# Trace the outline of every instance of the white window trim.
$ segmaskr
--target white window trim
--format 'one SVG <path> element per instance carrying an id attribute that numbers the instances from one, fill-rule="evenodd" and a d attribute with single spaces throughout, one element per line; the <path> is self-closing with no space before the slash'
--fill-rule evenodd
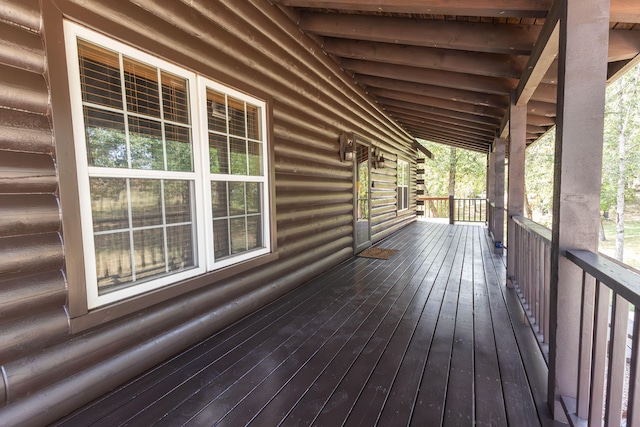
<path id="1" fill-rule="evenodd" d="M 266 108 L 265 102 L 205 78 L 157 57 L 153 56 L 82 26 L 66 20 L 64 26 L 73 129 L 77 171 L 79 201 L 81 213 L 79 220 L 82 234 L 87 300 L 87 306 L 89 310 L 117 302 L 218 269 L 242 262 L 271 252 L 270 194 Z M 88 167 L 77 42 L 78 38 L 86 40 L 184 78 L 188 81 L 189 104 L 193 146 L 194 172 L 153 171 L 94 167 Z M 102 295 L 98 292 L 89 177 L 97 172 L 107 177 L 186 179 L 194 181 L 193 216 L 197 237 L 194 248 L 194 259 L 197 264 L 194 268 L 153 279 Z M 261 131 L 263 147 L 263 173 L 262 177 L 237 175 L 211 175 L 209 171 L 207 125 L 206 86 L 257 106 L 261 107 Z M 262 248 L 249 251 L 216 262 L 214 258 L 212 213 L 210 184 L 212 177 L 227 181 L 251 181 L 263 183 L 262 211 Z"/>
<path id="2" fill-rule="evenodd" d="M 398 175 L 396 180 L 397 192 L 397 208 L 398 212 L 404 211 L 409 209 L 408 190 L 407 192 L 407 196 L 405 201 L 405 196 L 401 189 L 405 188 L 409 189 L 409 182 L 405 185 L 398 184 L 400 176 L 404 177 L 405 170 L 409 171 L 409 163 L 404 160 L 398 159 L 396 172 Z M 403 203 L 401 207 L 401 199 Z"/>
<path id="3" fill-rule="evenodd" d="M 268 180 L 268 165 L 267 146 L 263 146 L 262 164 L 263 176 L 222 174 L 210 174 L 209 156 L 201 156 L 204 175 L 204 181 L 209 187 L 211 180 L 247 182 L 258 182 L 263 184 L 261 213 L 263 217 L 262 229 L 263 233 L 262 237 L 264 248 L 253 250 L 218 261 L 214 260 L 214 239 L 207 239 L 207 268 L 212 270 L 229 266 L 271 252 L 270 241 L 270 221 L 269 202 L 270 198 Z M 199 104 L 201 135 L 208 135 L 206 96 L 207 89 L 212 89 L 232 97 L 252 104 L 261 108 L 262 115 L 261 120 L 261 134 L 263 138 L 262 143 L 267 145 L 266 113 L 266 103 L 243 93 L 227 87 L 204 77 L 198 75 L 198 90 L 199 99 L 204 101 Z M 206 191 L 205 203 L 206 215 L 206 228 L 207 236 L 213 236 L 211 191 Z M 204 136 L 203 141 L 208 140 Z"/>

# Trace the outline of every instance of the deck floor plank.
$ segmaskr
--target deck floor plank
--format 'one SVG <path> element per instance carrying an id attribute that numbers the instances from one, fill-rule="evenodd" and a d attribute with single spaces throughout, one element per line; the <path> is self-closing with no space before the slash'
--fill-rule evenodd
<path id="1" fill-rule="evenodd" d="M 497 271 L 503 271 L 504 265 L 502 259 L 490 251 L 487 245 L 486 250 L 482 251 L 482 255 L 485 260 L 485 271 L 487 275 L 487 282 L 493 285 L 488 287 L 497 353 L 501 374 L 503 391 L 507 416 L 509 425 L 528 426 L 539 426 L 540 422 L 521 357 L 503 295 L 500 287 L 505 285 L 504 275 L 498 275 Z M 487 244 L 485 239 L 483 243 Z"/>
<path id="2" fill-rule="evenodd" d="M 284 419 L 305 395 L 309 389 L 327 369 L 337 360 L 346 360 L 342 357 L 337 356 L 347 352 L 352 352 L 359 342 L 365 342 L 374 332 L 377 320 L 384 317 L 384 313 L 388 312 L 392 304 L 399 298 L 401 289 L 399 286 L 394 286 L 380 303 L 365 317 L 360 314 L 358 322 L 350 322 L 349 327 L 341 329 L 327 344 L 319 349 L 294 375 L 286 386 L 286 390 L 282 388 L 267 402 L 257 411 L 234 410 L 224 421 L 223 425 L 245 425 L 249 420 L 254 425 L 263 425 Z M 248 401 L 251 406 L 261 401 L 252 396 Z M 253 413 L 257 413 L 256 417 L 249 417 Z M 330 371 L 335 373 L 335 365 Z M 433 238 L 438 238 L 436 233 Z M 403 281 L 399 280 L 396 285 Z M 427 254 L 427 258 L 431 255 Z"/>
<path id="3" fill-rule="evenodd" d="M 422 379 L 411 420 L 411 426 L 440 425 L 444 415 L 445 401 L 448 384 L 457 309 L 457 304 L 462 266 L 464 258 L 464 238 L 460 235 L 463 233 L 457 233 L 452 247 L 453 253 L 448 256 L 443 267 L 445 274 L 440 274 L 436 282 L 441 282 L 441 286 L 444 290 L 441 302 L 438 319 L 426 366 L 422 375 Z M 466 232 L 466 227 L 459 230 Z"/>
<path id="4" fill-rule="evenodd" d="M 297 289 L 55 423 L 59 426 L 165 425 L 170 426 L 305 426 L 376 425 L 459 426 L 541 425 L 518 345 L 506 300 L 503 260 L 490 248 L 484 227 L 472 225 L 455 225 L 418 221 L 377 245 L 399 250 L 390 260 L 352 258 Z"/>
<path id="5" fill-rule="evenodd" d="M 474 302 L 473 297 L 473 266 L 474 242 L 473 229 L 469 229 L 466 238 L 464 249 L 464 257 L 458 297 L 454 336 L 449 377 L 445 407 L 444 423 L 450 425 L 473 425 L 475 416 L 474 385 L 473 381 L 468 380 L 474 376 L 474 361 L 473 344 L 474 340 L 473 323 Z"/>
<path id="6" fill-rule="evenodd" d="M 507 426 L 507 419 L 499 366 L 487 286 L 491 285 L 487 282 L 483 258 L 480 252 L 482 248 L 478 239 L 475 246 L 474 259 L 474 356 L 476 369 L 474 377 L 475 383 L 476 425 L 486 427 Z M 483 232 L 477 229 L 476 233 Z"/>
<path id="7" fill-rule="evenodd" d="M 306 331 L 307 340 L 294 350 L 284 354 L 282 358 L 271 357 L 271 364 L 275 360 L 280 361 L 279 365 L 265 376 L 248 374 L 252 376 L 252 382 L 239 382 L 234 385 L 234 392 L 227 396 L 219 395 L 204 409 L 195 417 L 189 420 L 190 424 L 199 425 L 204 424 L 211 419 L 222 419 L 241 402 L 253 395 L 249 401 L 249 405 L 275 395 L 280 388 L 279 383 L 284 378 L 288 379 L 295 375 L 304 365 L 307 361 L 319 352 L 321 348 L 330 343 L 334 345 L 342 343 L 340 347 L 349 342 L 348 337 L 352 336 L 357 330 L 357 325 L 362 324 L 369 314 L 379 306 L 391 293 L 386 285 L 391 281 L 379 276 L 380 286 L 364 300 L 354 299 L 343 307 L 331 317 L 331 321 L 324 324 L 318 329 L 312 327 Z M 406 279 L 415 275 L 410 264 L 404 273 L 395 283 L 393 289 L 404 290 L 408 283 Z M 413 253 L 406 260 L 421 259 L 420 254 Z M 261 381 L 256 385 L 251 387 L 255 381 Z M 243 413 L 248 409 L 243 406 Z M 325 349 L 330 353 L 331 349 Z M 428 248 L 424 245 L 423 250 Z"/>
<path id="8" fill-rule="evenodd" d="M 298 310 L 310 311 L 312 303 L 322 290 L 310 288 L 297 294 L 290 299 L 281 299 L 273 303 L 268 310 L 263 310 L 236 323 L 233 328 L 226 328 L 214 336 L 196 345 L 188 352 L 184 352 L 153 369 L 124 386 L 116 389 L 96 401 L 94 407 L 86 407 L 76 413 L 74 417 L 78 425 L 101 424 L 100 420 L 104 418 L 104 424 L 108 425 L 112 418 L 123 419 L 125 413 L 130 412 L 134 415 L 155 402 L 166 393 L 170 391 L 174 380 L 180 382 L 189 378 L 193 373 L 240 345 L 255 337 L 266 336 L 272 331 L 276 330 L 282 322 L 286 322 L 289 316 L 295 316 Z M 353 275 L 354 271 L 359 272 L 367 266 L 364 260 L 358 260 L 354 268 L 341 266 L 327 273 L 327 280 L 339 280 L 346 275 Z"/>

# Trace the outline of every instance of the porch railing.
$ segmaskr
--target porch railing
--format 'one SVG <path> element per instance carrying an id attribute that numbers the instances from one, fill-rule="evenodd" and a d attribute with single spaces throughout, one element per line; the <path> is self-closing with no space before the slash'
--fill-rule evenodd
<path id="1" fill-rule="evenodd" d="M 548 358 L 549 321 L 550 271 L 551 231 L 543 226 L 520 216 L 512 216 L 515 224 L 514 236 L 510 237 L 510 245 L 515 245 L 517 256 L 514 264 L 515 276 L 513 284 L 517 291 L 532 328 L 537 337 L 545 358 Z"/>
<path id="2" fill-rule="evenodd" d="M 563 397 L 563 406 L 575 423 L 586 419 L 590 425 L 621 426 L 626 417 L 626 426 L 635 426 L 640 424 L 640 275 L 618 263 L 605 257 L 588 251 L 567 251 L 567 258 L 583 270 L 581 312 L 580 356 L 578 362 L 578 387 L 575 399 Z"/>
<path id="3" fill-rule="evenodd" d="M 453 211 L 450 210 L 450 197 L 420 197 L 417 202 L 424 207 L 424 216 L 427 218 L 449 218 L 451 223 L 456 221 L 461 222 L 486 222 L 487 218 L 487 204 L 486 199 L 474 198 L 453 198 Z"/>
<path id="4" fill-rule="evenodd" d="M 567 251 L 566 258 L 582 269 L 582 291 L 577 389 L 574 397 L 563 396 L 562 401 L 565 410 L 573 425 L 598 425 L 613 426 L 628 425 L 640 425 L 640 274 L 606 257 L 587 251 Z M 520 216 L 514 216 L 515 229 L 512 244 L 516 247 L 513 284 L 517 291 L 530 322 L 546 357 L 548 353 L 549 326 L 550 264 L 551 230 Z"/>

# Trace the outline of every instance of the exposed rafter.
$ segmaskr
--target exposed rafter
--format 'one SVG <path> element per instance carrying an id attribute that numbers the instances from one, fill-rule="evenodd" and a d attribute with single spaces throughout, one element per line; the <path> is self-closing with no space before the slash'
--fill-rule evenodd
<path id="1" fill-rule="evenodd" d="M 521 0 L 506 2 L 501 2 L 500 7 L 496 6 L 496 2 L 477 0 L 460 0 L 456 1 L 434 0 L 427 1 L 419 0 L 396 0 L 392 2 L 364 0 L 337 1 L 333 0 L 275 0 L 274 3 L 288 6 L 322 8 L 346 11 L 358 11 L 404 13 L 421 14 L 478 16 L 491 17 L 515 17 L 544 18 L 552 0 Z"/>
<path id="2" fill-rule="evenodd" d="M 519 79 L 527 62 L 527 56 L 471 52 L 448 49 L 444 50 L 430 47 L 412 46 L 387 43 L 331 38 L 327 38 L 322 46 L 327 53 L 341 57 L 425 68 L 495 77 Z"/>
<path id="3" fill-rule="evenodd" d="M 560 2 L 547 0 L 269 0 L 284 10 L 308 36 L 312 39 L 352 77 L 384 111 L 415 137 L 423 136 L 435 141 L 458 146 L 466 143 L 484 152 L 498 134 L 506 138 L 508 131 L 510 98 L 514 93 L 518 104 L 527 106 L 527 141 L 533 141 L 555 124 L 558 74 L 557 62 Z M 608 60 L 608 76 L 611 81 L 640 59 L 640 25 L 634 25 L 638 20 L 638 0 L 611 0 Z"/>
<path id="4" fill-rule="evenodd" d="M 355 73 L 420 83 L 478 92 L 496 95 L 509 95 L 511 91 L 516 87 L 517 81 L 513 79 L 500 79 L 461 73 L 457 73 L 399 65 L 375 62 L 349 59 L 343 59 L 340 64 L 344 69 Z"/>
<path id="5" fill-rule="evenodd" d="M 485 106 L 495 108 L 506 109 L 508 106 L 508 95 L 499 95 L 487 94 L 479 92 L 463 90 L 434 85 L 403 81 L 390 78 L 362 75 L 355 75 L 356 80 L 367 87 L 374 87 L 388 89 L 396 91 L 419 94 L 467 104 Z"/>
<path id="6" fill-rule="evenodd" d="M 498 119 L 503 117 L 505 110 L 490 107 L 478 106 L 452 101 L 416 94 L 395 91 L 387 89 L 372 89 L 370 93 L 377 97 L 409 102 L 446 109 L 452 111 L 457 111 L 487 117 L 492 117 Z"/>
<path id="7" fill-rule="evenodd" d="M 303 13 L 300 18 L 300 28 L 312 34 L 333 37 L 439 48 L 503 54 L 529 54 L 538 36 L 541 27 L 536 25 L 517 25 L 455 21 L 420 21 L 408 18 L 390 18 L 382 16 L 343 14 Z"/>

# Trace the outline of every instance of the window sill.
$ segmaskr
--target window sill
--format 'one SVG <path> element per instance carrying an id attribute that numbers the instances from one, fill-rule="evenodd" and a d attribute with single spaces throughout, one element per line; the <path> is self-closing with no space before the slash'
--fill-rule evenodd
<path id="1" fill-rule="evenodd" d="M 189 279 L 134 297 L 104 307 L 96 308 L 86 314 L 70 319 L 71 332 L 75 334 L 106 323 L 149 307 L 156 304 L 167 301 L 187 293 L 219 282 L 249 270 L 274 261 L 279 258 L 278 253 L 271 253 Z"/>

